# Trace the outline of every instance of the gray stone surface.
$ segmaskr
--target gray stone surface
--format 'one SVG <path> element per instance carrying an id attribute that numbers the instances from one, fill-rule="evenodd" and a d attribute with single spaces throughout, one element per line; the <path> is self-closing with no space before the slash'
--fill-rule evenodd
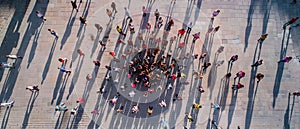
<path id="1" fill-rule="evenodd" d="M 111 1 L 107 0 L 96 1 L 84 0 L 79 6 L 79 12 L 72 11 L 70 0 L 58 0 L 54 1 L 42 0 L 33 1 L 21 0 L 0 0 L 0 35 L 1 43 L 0 50 L 0 62 L 14 62 L 5 58 L 5 54 L 17 54 L 25 58 L 16 60 L 16 69 L 0 69 L 1 102 L 15 100 L 15 104 L 11 109 L 1 108 L 0 116 L 1 128 L 33 128 L 76 128 L 129 129 L 133 128 L 154 129 L 161 127 L 163 118 L 167 121 L 169 128 L 181 128 L 185 126 L 192 129 L 207 129 L 212 127 L 211 120 L 215 120 L 220 127 L 230 129 L 239 127 L 249 129 L 257 129 L 266 128 L 275 129 L 288 128 L 295 129 L 299 128 L 299 97 L 288 97 L 288 92 L 299 90 L 299 60 L 295 59 L 288 63 L 276 63 L 285 55 L 295 57 L 300 54 L 299 39 L 300 27 L 284 31 L 281 26 L 291 18 L 299 15 L 299 3 L 292 5 L 287 0 L 209 0 L 196 0 L 195 5 L 188 0 L 177 0 L 175 5 L 169 0 L 152 0 L 153 4 L 147 4 L 147 0 L 116 0 L 117 12 L 111 22 L 105 12 L 110 6 Z M 165 22 L 170 11 L 175 23 L 166 38 L 170 43 L 170 37 L 176 36 L 178 30 L 190 22 L 195 23 L 191 33 L 201 32 L 200 40 L 198 40 L 192 48 L 192 35 L 189 35 L 186 47 L 180 51 L 176 51 L 179 41 L 175 41 L 165 49 L 173 49 L 173 55 L 181 57 L 187 53 L 199 54 L 204 51 L 210 54 L 208 60 L 213 64 L 217 61 L 225 60 L 224 64 L 217 68 L 213 67 L 208 68 L 202 79 L 196 79 L 193 70 L 198 70 L 199 65 L 198 60 L 189 59 L 180 61 L 177 63 L 185 66 L 183 72 L 187 77 L 174 82 L 173 90 L 163 90 L 161 97 L 157 93 L 148 95 L 149 98 L 144 97 L 142 91 L 136 95 L 133 102 L 126 94 L 130 91 L 139 89 L 132 89 L 129 83 L 126 91 L 121 91 L 119 87 L 125 82 L 130 83 L 127 77 L 128 70 L 123 70 L 118 74 L 113 72 L 111 81 L 104 80 L 107 73 L 105 65 L 120 67 L 127 64 L 133 55 L 126 60 L 122 59 L 120 55 L 130 48 L 127 42 L 130 36 L 128 31 L 125 39 L 126 45 L 120 45 L 115 49 L 119 35 L 115 29 L 117 25 L 122 26 L 125 16 L 123 7 L 128 6 L 137 32 L 131 37 L 137 47 L 142 47 L 136 36 L 142 26 L 142 6 L 152 7 L 149 16 L 149 21 L 153 31 L 155 18 L 153 14 L 156 8 L 158 8 Z M 231 86 L 234 82 L 233 75 L 241 70 L 246 71 L 246 76 L 239 81 L 246 86 L 235 93 L 231 90 Z M 233 76 L 228 80 L 223 78 L 227 71 L 229 58 L 234 54 L 238 54 L 239 58 L 233 65 L 231 71 Z M 61 64 L 56 60 L 60 57 L 68 57 L 67 68 L 73 72 L 68 76 L 57 69 Z M 81 105 L 78 113 L 75 117 L 70 115 L 70 109 L 76 106 L 76 101 L 79 97 L 86 100 Z M 55 106 L 63 101 L 68 107 L 69 111 L 60 113 L 54 111 Z M 99 40 L 103 40 L 109 29 L 111 29 L 106 49 L 102 52 Z M 24 89 L 29 85 L 40 85 L 40 90 L 38 94 L 32 94 Z M 115 107 L 108 102 L 118 91 L 122 94 Z M 140 101 L 148 101 L 139 103 L 141 112 L 134 114 L 130 113 L 130 107 Z M 260 50 L 257 40 L 262 33 L 269 33 L 268 38 L 264 41 Z M 214 35 L 206 34 L 209 25 L 213 27 L 220 25 L 220 30 Z M 39 10 L 46 15 L 47 21 L 43 22 L 35 16 L 35 10 Z M 256 69 L 249 66 L 259 58 L 264 59 L 264 64 Z M 52 35 L 48 32 L 47 28 L 56 29 L 60 38 L 56 41 Z M 265 77 L 258 85 L 254 77 L 258 72 L 264 73 Z M 179 93 L 184 100 L 174 102 L 170 100 L 175 93 Z M 216 9 L 220 9 L 221 13 L 210 23 L 211 14 Z M 195 101 L 204 106 L 199 110 L 192 110 L 191 106 Z M 210 103 L 220 103 L 221 110 L 215 111 L 210 107 Z M 146 112 L 148 105 L 154 106 L 154 112 L 152 116 L 148 116 Z M 82 26 L 79 21 L 79 16 L 87 17 L 87 26 Z M 166 98 L 168 107 L 162 109 L 157 103 Z M 113 50 L 121 61 L 116 63 L 109 54 Z M 116 110 L 120 104 L 125 106 L 124 114 L 117 114 Z M 101 86 L 105 86 L 106 93 L 102 95 L 95 93 Z M 221 44 L 225 47 L 224 52 L 216 56 L 215 53 Z M 194 122 L 188 122 L 185 113 L 191 113 L 195 120 Z M 101 67 L 96 67 L 92 62 L 97 59 L 101 59 Z M 98 23 L 103 27 L 103 31 L 97 31 L 94 24 Z M 156 38 L 161 37 L 163 40 L 163 26 L 158 32 Z M 205 93 L 200 94 L 197 89 L 199 85 L 205 89 Z M 79 48 L 84 51 L 85 56 L 80 56 L 76 53 Z M 92 80 L 86 81 L 86 74 L 92 75 Z M 90 114 L 95 109 L 100 110 L 98 115 Z M 161 84 L 165 87 L 167 79 L 163 78 Z M 189 81 L 189 86 L 178 83 Z M 119 79 L 119 83 L 113 83 L 114 79 Z M 147 40 L 146 32 L 143 38 Z M 285 40 L 282 46 L 283 36 Z M 184 42 L 182 37 L 180 42 Z"/>

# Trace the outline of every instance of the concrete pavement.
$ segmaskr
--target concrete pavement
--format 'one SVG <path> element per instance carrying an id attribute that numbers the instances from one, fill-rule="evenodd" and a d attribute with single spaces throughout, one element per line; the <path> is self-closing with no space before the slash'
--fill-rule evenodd
<path id="1" fill-rule="evenodd" d="M 230 0 L 198 1 L 194 3 L 186 0 L 173 2 L 161 0 L 153 0 L 149 2 L 142 0 L 116 1 L 118 11 L 111 22 L 105 13 L 105 9 L 110 7 L 111 1 L 106 0 L 98 1 L 83 0 L 79 7 L 79 12 L 73 11 L 69 0 L 59 0 L 53 1 L 41 0 L 28 2 L 16 0 L 12 3 L 23 2 L 13 7 L 20 9 L 14 12 L 10 9 L 5 16 L 9 20 L 0 25 L 6 29 L 5 34 L 1 36 L 2 42 L 0 49 L 1 61 L 6 61 L 4 55 L 14 53 L 25 57 L 21 60 L 17 60 L 15 70 L 1 69 L 1 94 L 2 102 L 16 100 L 15 105 L 10 109 L 1 108 L 2 128 L 104 128 L 157 128 L 163 125 L 163 120 L 167 121 L 169 128 L 214 128 L 210 121 L 215 120 L 220 127 L 229 129 L 238 127 L 255 129 L 266 128 L 274 129 L 285 128 L 299 128 L 299 99 L 295 97 L 288 97 L 288 92 L 299 90 L 298 59 L 293 59 L 290 63 L 282 64 L 277 64 L 277 60 L 286 55 L 295 57 L 299 54 L 299 28 L 284 31 L 281 26 L 292 17 L 298 16 L 299 4 L 292 5 L 282 0 L 265 0 L 261 1 L 247 0 Z M 104 80 L 107 73 L 104 65 L 111 65 L 115 67 L 121 67 L 128 64 L 136 51 L 125 60 L 120 55 L 133 48 L 141 48 L 143 43 L 150 44 L 150 35 L 143 29 L 143 25 L 148 22 L 152 25 L 153 32 L 155 18 L 153 13 L 157 7 L 166 23 L 167 16 L 174 18 L 175 24 L 169 33 L 164 33 L 163 27 L 157 32 L 155 38 L 167 39 L 168 43 L 166 50 L 161 52 L 166 54 L 168 49 L 172 50 L 174 57 L 182 57 L 187 53 L 198 53 L 205 52 L 209 54 L 207 60 L 213 64 L 206 72 L 203 79 L 198 79 L 193 74 L 193 70 L 198 70 L 199 65 L 198 60 L 186 59 L 177 63 L 184 66 L 183 72 L 187 77 L 171 83 L 175 86 L 172 90 L 163 89 L 144 98 L 143 94 L 145 89 L 132 89 L 127 74 L 128 70 L 123 70 L 119 73 L 113 72 L 110 81 Z M 177 30 L 187 25 L 190 21 L 194 23 L 191 34 L 201 32 L 200 38 L 193 47 L 192 34 L 186 38 L 178 39 L 171 44 L 170 37 L 177 36 Z M 119 35 L 115 29 L 117 25 L 127 28 L 127 23 L 123 7 L 126 5 L 129 9 L 136 31 L 132 36 L 127 32 L 126 38 Z M 54 112 L 54 107 L 64 101 L 70 110 L 77 105 L 75 101 L 82 97 L 85 101 L 81 106 L 76 117 L 70 115 L 70 111 L 59 114 Z M 233 75 L 241 70 L 246 71 L 246 77 L 240 80 L 246 87 L 236 92 L 232 91 L 231 86 L 234 82 Z M 57 60 L 60 56 L 68 58 L 67 68 L 72 70 L 70 76 L 60 72 L 57 67 L 61 65 Z M 41 91 L 36 95 L 24 90 L 25 86 L 39 84 Z M 115 95 L 118 90 L 121 95 L 117 105 L 113 106 L 107 101 Z M 256 40 L 264 33 L 270 34 L 260 48 Z M 43 22 L 35 16 L 35 10 L 39 10 L 46 15 L 47 21 Z M 249 66 L 259 58 L 264 59 L 264 64 L 255 69 Z M 215 27 L 221 25 L 220 30 L 214 35 L 205 33 L 209 27 Z M 258 85 L 254 77 L 258 72 L 264 73 L 265 77 Z M 135 104 L 140 105 L 140 112 L 136 114 L 130 113 L 130 107 Z M 230 66 L 227 62 L 233 54 L 239 54 L 239 59 Z M 58 41 L 47 31 L 48 28 L 55 29 L 59 35 Z M 190 109 L 195 101 L 204 106 L 199 111 Z M 153 116 L 146 115 L 146 110 L 149 105 L 155 106 Z M 100 40 L 105 40 L 108 33 L 107 47 L 104 51 L 98 42 Z M 113 50 L 121 61 L 116 63 L 108 53 Z M 184 99 L 181 101 L 172 102 L 172 97 L 176 92 Z M 185 113 L 191 113 L 196 121 L 189 123 L 185 117 Z M 215 9 L 220 9 L 221 13 L 212 21 L 210 17 Z M 79 21 L 79 16 L 87 17 L 87 26 L 82 26 Z M 142 14 L 142 5 L 152 11 L 143 18 Z M 162 109 L 158 104 L 162 99 L 166 99 L 168 107 Z M 125 105 L 124 114 L 117 114 L 116 110 L 120 105 Z M 95 93 L 101 86 L 105 86 L 106 93 L 102 95 Z M 220 104 L 221 110 L 211 109 L 211 102 Z M 218 55 L 214 54 L 221 45 L 225 47 L 224 52 Z M 181 50 L 177 50 L 179 42 L 185 42 L 188 44 Z M 97 59 L 101 60 L 101 66 L 96 68 L 92 61 Z M 215 62 L 225 60 L 224 64 L 217 68 L 214 67 Z M 130 98 L 127 94 L 133 90 L 137 92 L 135 98 Z M 121 44 L 116 48 L 118 38 L 123 38 L 126 44 Z M 233 74 L 231 78 L 227 79 L 223 77 L 228 70 Z M 163 78 L 158 82 L 164 87 L 167 83 L 167 79 Z M 77 55 L 77 49 L 83 49 L 85 56 Z M 196 90 L 200 86 L 204 87 L 205 92 L 201 94 Z M 95 27 L 96 22 L 102 26 L 103 30 L 98 31 Z M 143 33 L 144 42 L 138 39 L 138 32 Z M 86 81 L 86 74 L 92 75 L 92 80 Z M 90 114 L 95 108 L 99 111 L 98 115 Z M 128 44 L 127 39 L 133 39 L 134 46 Z M 126 88 L 125 92 L 120 89 L 124 84 Z M 184 86 L 183 82 L 190 82 Z M 118 78 L 118 83 L 114 82 Z"/>

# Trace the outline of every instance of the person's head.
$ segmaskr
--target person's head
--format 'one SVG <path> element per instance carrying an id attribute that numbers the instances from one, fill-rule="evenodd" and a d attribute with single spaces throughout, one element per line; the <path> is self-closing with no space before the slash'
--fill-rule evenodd
<path id="1" fill-rule="evenodd" d="M 111 10 L 107 9 L 105 10 L 108 12 Z"/>
<path id="2" fill-rule="evenodd" d="M 36 11 L 36 14 L 40 13 L 37 9 Z"/>
<path id="3" fill-rule="evenodd" d="M 163 17 L 159 17 L 159 20 L 163 19 L 161 18 Z"/>
<path id="4" fill-rule="evenodd" d="M 220 10 L 219 9 L 215 11 L 217 11 L 219 14 Z"/>
<path id="5" fill-rule="evenodd" d="M 292 58 L 293 57 L 289 56 L 288 59 L 291 60 Z"/>
<path id="6" fill-rule="evenodd" d="M 51 31 L 51 29 L 48 29 L 48 31 Z"/>

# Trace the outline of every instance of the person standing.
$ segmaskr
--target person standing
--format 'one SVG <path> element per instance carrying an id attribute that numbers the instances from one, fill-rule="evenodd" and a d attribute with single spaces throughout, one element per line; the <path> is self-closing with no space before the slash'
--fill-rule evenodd
<path id="1" fill-rule="evenodd" d="M 56 31 L 53 29 L 48 29 L 48 30 L 51 34 L 55 36 L 56 39 L 58 39 L 58 35 Z"/>
<path id="2" fill-rule="evenodd" d="M 258 83 L 264 78 L 264 74 L 262 73 L 258 73 L 256 76 L 257 80 L 257 84 Z"/>
<path id="3" fill-rule="evenodd" d="M 229 61 L 230 62 L 232 63 L 236 61 L 237 59 L 238 61 L 238 55 L 233 55 Z"/>
<path id="4" fill-rule="evenodd" d="M 263 64 L 263 59 L 259 59 L 261 60 L 257 61 L 252 65 L 250 66 L 253 67 L 258 67 L 258 66 Z"/>
<path id="5" fill-rule="evenodd" d="M 232 89 L 235 90 L 236 90 L 240 89 L 244 87 L 244 85 L 240 83 L 236 84 L 238 85 L 232 85 Z"/>
<path id="6" fill-rule="evenodd" d="M 262 42 L 267 38 L 268 34 L 262 34 L 258 40 L 258 42 Z"/>
<path id="7" fill-rule="evenodd" d="M 191 21 L 187 27 L 187 34 L 189 34 L 191 32 L 193 25 Z"/>
<path id="8" fill-rule="evenodd" d="M 84 17 L 80 16 L 79 19 L 82 24 L 86 25 L 87 21 Z"/>

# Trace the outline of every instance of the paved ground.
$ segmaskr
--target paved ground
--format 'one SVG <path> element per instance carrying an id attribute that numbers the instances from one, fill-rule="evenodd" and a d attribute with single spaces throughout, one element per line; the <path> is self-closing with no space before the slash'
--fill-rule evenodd
<path id="1" fill-rule="evenodd" d="M 263 0 L 259 1 L 251 0 L 231 0 L 195 1 L 195 3 L 185 0 L 173 2 L 164 0 L 154 0 L 150 1 L 142 0 L 116 1 L 117 12 L 111 21 L 105 13 L 106 8 L 110 8 L 111 1 L 107 0 L 96 1 L 84 0 L 79 6 L 79 12 L 73 11 L 69 0 L 58 0 L 54 1 L 40 0 L 35 1 L 21 0 L 0 0 L 1 7 L 0 18 L 0 37 L 2 41 L 0 49 L 1 61 L 13 62 L 15 60 L 7 60 L 4 55 L 12 53 L 25 57 L 15 62 L 16 69 L 0 69 L 0 77 L 2 89 L 0 96 L 2 102 L 15 100 L 15 105 L 11 109 L 1 108 L 1 128 L 101 128 L 105 129 L 126 128 L 162 128 L 165 120 L 169 128 L 181 128 L 185 126 L 192 129 L 216 128 L 210 123 L 213 119 L 220 127 L 230 129 L 239 127 L 247 129 L 259 129 L 263 128 L 278 129 L 300 128 L 298 123 L 300 119 L 299 98 L 295 97 L 288 97 L 288 92 L 299 90 L 299 62 L 296 58 L 286 64 L 276 62 L 282 57 L 288 55 L 294 57 L 300 55 L 299 28 L 282 30 L 282 25 L 291 18 L 299 15 L 299 3 L 293 6 L 284 0 Z M 153 33 L 154 39 L 160 38 L 169 42 L 164 48 L 162 43 L 156 45 L 161 48 L 161 54 L 166 54 L 170 49 L 174 58 L 181 58 L 187 53 L 199 54 L 204 51 L 210 55 L 206 60 L 211 62 L 214 66 L 216 62 L 224 60 L 224 64 L 217 68 L 213 67 L 208 68 L 202 80 L 193 75 L 194 70 L 198 71 L 199 65 L 198 60 L 187 59 L 179 61 L 178 65 L 184 65 L 183 73 L 187 76 L 173 82 L 163 77 L 152 86 L 156 89 L 160 84 L 163 88 L 145 97 L 145 88 L 133 89 L 127 76 L 128 70 L 110 73 L 113 77 L 109 80 L 105 80 L 107 72 L 104 65 L 110 65 L 114 67 L 121 67 L 128 64 L 139 48 L 146 44 L 150 47 L 155 46 L 150 37 L 153 30 L 155 19 L 153 12 L 158 8 L 165 22 L 171 17 L 175 20 L 175 24 L 169 33 L 164 33 L 163 27 Z M 125 29 L 128 24 L 123 7 L 128 7 L 136 30 L 136 34 L 130 35 L 128 31 L 126 37 L 120 36 L 115 29 L 117 25 Z M 230 70 L 233 74 L 243 69 L 247 76 L 239 81 L 246 86 L 237 92 L 232 92 L 231 85 L 235 82 L 233 77 L 227 79 L 223 76 Z M 70 111 L 63 113 L 55 113 L 54 109 L 55 105 L 64 102 L 70 109 L 76 106 L 76 101 L 80 97 L 86 101 L 80 105 L 79 113 L 74 117 L 70 115 Z M 194 26 L 190 35 L 185 36 L 172 42 L 169 38 L 177 35 L 177 30 L 186 26 L 189 22 L 193 22 Z M 61 64 L 56 60 L 60 57 L 68 57 L 67 68 L 72 70 L 70 76 L 60 72 L 57 68 Z M 39 84 L 41 89 L 38 94 L 31 94 L 30 91 L 25 91 L 25 86 Z M 115 95 L 117 91 L 121 94 L 117 104 L 113 106 L 107 101 Z M 39 10 L 46 15 L 47 21 L 43 22 L 35 16 L 35 10 Z M 264 59 L 264 64 L 255 69 L 249 66 L 259 58 Z M 213 35 L 206 33 L 209 27 L 215 27 L 221 25 L 220 31 Z M 262 33 L 269 33 L 268 37 L 260 47 L 257 40 Z M 58 41 L 47 31 L 48 27 L 54 29 L 60 34 Z M 258 72 L 264 73 L 265 77 L 258 85 L 254 77 Z M 130 113 L 130 107 L 137 103 L 140 107 L 140 112 L 136 114 Z M 227 62 L 233 54 L 239 54 L 239 59 L 230 66 Z M 201 31 L 200 39 L 193 45 L 192 34 Z M 221 14 L 211 21 L 211 13 L 216 9 L 221 9 Z M 117 62 L 107 53 L 113 50 L 121 61 Z M 196 102 L 204 106 L 199 110 L 192 110 L 191 105 Z M 210 103 L 220 103 L 221 110 L 214 110 L 210 107 Z M 147 115 L 146 110 L 149 105 L 155 106 L 152 116 Z M 87 26 L 80 25 L 79 16 L 87 17 Z M 178 93 L 184 100 L 172 102 L 173 95 Z M 124 114 L 117 114 L 116 110 L 120 105 L 125 105 Z M 142 17 L 142 6 L 148 7 L 150 14 Z M 150 34 L 144 30 L 144 26 L 148 21 L 152 26 Z M 188 122 L 185 116 L 186 113 L 191 113 L 194 118 L 194 122 Z M 98 42 L 100 40 L 107 41 L 107 47 L 104 51 Z M 120 56 L 128 51 L 133 49 L 133 54 L 124 59 Z M 95 93 L 102 85 L 107 92 L 102 95 Z M 167 103 L 167 108 L 161 108 L 158 104 L 164 98 Z M 97 59 L 101 60 L 101 66 L 96 68 L 92 61 Z M 214 54 L 221 45 L 225 47 L 224 51 L 218 55 Z M 177 45 L 182 42 L 188 43 L 183 49 L 179 50 Z M 172 83 L 174 87 L 171 91 L 165 88 L 168 82 Z M 206 91 L 200 95 L 197 89 L 201 85 Z M 79 48 L 84 51 L 85 56 L 80 56 L 76 53 Z M 127 95 L 131 91 L 136 91 L 134 99 Z M 95 27 L 96 22 L 104 28 L 98 31 Z M 119 37 L 127 44 L 120 44 L 116 43 Z M 95 109 L 99 110 L 99 114 L 96 115 L 89 113 Z M 139 32 L 143 34 L 143 42 L 137 37 Z M 92 75 L 92 80 L 86 81 L 86 74 Z M 133 45 L 128 44 L 128 39 L 132 39 Z M 125 91 L 122 91 L 121 86 L 125 86 Z M 184 82 L 190 82 L 186 86 Z"/>

